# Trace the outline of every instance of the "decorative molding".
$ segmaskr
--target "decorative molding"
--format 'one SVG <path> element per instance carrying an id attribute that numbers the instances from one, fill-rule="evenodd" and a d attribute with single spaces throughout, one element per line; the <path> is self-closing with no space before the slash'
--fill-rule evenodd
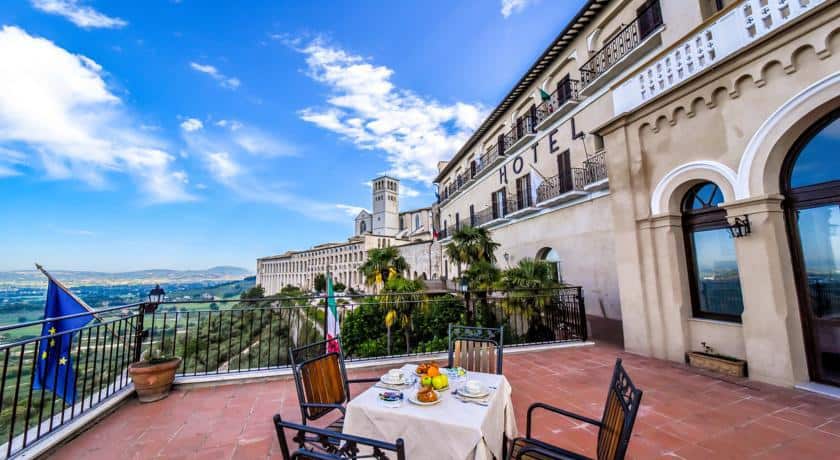
<path id="1" fill-rule="evenodd" d="M 783 122 L 787 115 L 798 110 L 811 101 L 813 97 L 830 88 L 834 85 L 840 84 L 840 70 L 816 82 L 787 100 L 766 119 L 749 141 L 740 162 L 737 175 L 737 181 L 734 182 L 735 198 L 740 199 L 749 198 L 754 191 L 750 191 L 750 180 L 756 157 L 761 147 L 768 141 L 769 137 Z M 840 94 L 838 91 L 833 95 Z M 832 94 L 830 90 L 827 94 Z"/>
<path id="2" fill-rule="evenodd" d="M 716 161 L 704 160 L 686 163 L 681 165 L 668 172 L 659 182 L 654 189 L 651 197 L 650 210 L 653 215 L 666 214 L 669 212 L 667 205 L 663 207 L 663 202 L 667 203 L 669 197 L 664 196 L 666 191 L 670 189 L 672 185 L 681 183 L 680 177 L 691 171 L 710 171 L 718 174 L 728 181 L 730 188 L 724 187 L 720 187 L 721 191 L 724 195 L 724 201 L 729 201 L 736 198 L 732 196 L 726 196 L 730 194 L 729 190 L 733 189 L 737 180 L 737 175 L 732 169 Z"/>

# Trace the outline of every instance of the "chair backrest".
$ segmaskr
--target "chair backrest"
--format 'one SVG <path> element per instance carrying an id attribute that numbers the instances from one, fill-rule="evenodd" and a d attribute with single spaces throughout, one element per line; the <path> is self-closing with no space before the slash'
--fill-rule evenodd
<path id="1" fill-rule="evenodd" d="M 462 326 L 449 324 L 449 367 L 459 366 L 469 371 L 502 374 L 503 352 L 503 339 L 504 327 L 496 328 L 489 328 Z"/>
<path id="2" fill-rule="evenodd" d="M 613 376 L 610 385 L 598 437 L 597 460 L 619 460 L 625 457 L 626 452 L 643 392 L 635 387 L 621 363 L 621 359 L 616 359 Z"/>
<path id="3" fill-rule="evenodd" d="M 335 432 L 309 426 L 283 421 L 280 415 L 274 415 L 273 420 L 284 460 L 298 459 L 331 460 L 352 460 L 368 458 L 379 460 L 405 460 L 405 450 L 404 443 L 401 438 L 392 443 Z M 286 438 L 285 429 L 295 433 L 293 439 L 298 445 L 298 449 L 291 453 Z"/>
<path id="4" fill-rule="evenodd" d="M 341 352 L 326 352 L 327 341 L 321 341 L 316 343 L 289 350 L 298 396 L 299 403 L 337 404 L 345 404 L 349 399 L 349 390 L 343 358 Z M 309 420 L 315 420 L 334 410 L 333 408 L 318 408 L 301 406 L 302 419 L 305 424 Z"/>

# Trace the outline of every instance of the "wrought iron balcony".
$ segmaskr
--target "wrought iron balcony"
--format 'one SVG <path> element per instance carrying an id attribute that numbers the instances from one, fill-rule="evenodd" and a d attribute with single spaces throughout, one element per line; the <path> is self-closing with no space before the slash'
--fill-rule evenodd
<path id="1" fill-rule="evenodd" d="M 608 178 L 606 162 L 605 151 L 601 150 L 583 162 L 584 168 L 583 168 L 586 172 L 586 185 L 588 186 L 603 181 Z"/>
<path id="2" fill-rule="evenodd" d="M 557 89 L 544 101 L 536 107 L 535 115 L 536 119 L 536 124 L 539 125 L 548 120 L 553 119 L 562 114 L 566 108 L 579 101 L 580 101 L 579 88 L 580 84 L 578 80 L 566 79 L 559 84 Z"/>
<path id="3" fill-rule="evenodd" d="M 529 137 L 532 137 L 536 132 L 535 127 L 536 125 L 531 115 L 528 115 L 523 117 L 507 132 L 501 136 L 500 141 L 502 147 L 500 150 L 505 153 L 507 153 L 515 149 L 518 142 Z"/>
<path id="4" fill-rule="evenodd" d="M 556 175 L 548 178 L 541 184 L 537 187 L 537 202 L 542 204 L 558 197 L 572 191 L 583 191 L 583 186 L 573 179 L 573 173 L 562 175 Z M 579 168 L 571 168 L 574 170 Z"/>
<path id="5" fill-rule="evenodd" d="M 488 207 L 473 214 L 471 221 L 471 225 L 474 227 L 480 227 L 494 220 L 493 213 L 493 208 Z"/>
<path id="6" fill-rule="evenodd" d="M 506 198 L 505 217 L 512 218 L 520 217 L 537 211 L 534 200 L 532 190 L 528 189 L 515 193 L 508 194 Z"/>
<path id="7" fill-rule="evenodd" d="M 599 77 L 604 74 L 635 49 L 653 32 L 663 25 L 660 3 L 656 1 L 649 4 L 647 8 L 639 12 L 637 18 L 632 22 L 624 27 L 585 63 L 580 67 L 581 83 L 583 87 L 588 86 Z"/>

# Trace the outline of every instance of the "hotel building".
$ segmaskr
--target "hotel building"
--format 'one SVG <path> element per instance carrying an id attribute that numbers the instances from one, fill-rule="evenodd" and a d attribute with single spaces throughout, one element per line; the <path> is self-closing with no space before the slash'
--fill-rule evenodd
<path id="1" fill-rule="evenodd" d="M 717 353 L 747 360 L 750 378 L 782 385 L 840 386 L 840 158 L 840 1 L 816 0 L 589 0 L 455 155 L 440 165 L 437 179 L 442 245 L 463 225 L 486 227 L 501 246 L 496 257 L 506 266 L 528 257 L 553 261 L 561 281 L 584 287 L 587 313 L 595 338 L 622 339 L 627 351 L 682 362 L 686 352 L 709 346 Z M 454 277 L 455 265 L 442 256 L 442 276 Z"/>
<path id="2" fill-rule="evenodd" d="M 432 226 L 431 207 L 399 212 L 399 180 L 384 176 L 372 180 L 372 213 L 362 210 L 355 219 L 354 234 L 345 242 L 323 243 L 306 250 L 288 251 L 283 254 L 259 258 L 257 262 L 257 284 L 263 286 L 267 295 L 275 294 L 288 284 L 306 290 L 313 289 L 315 276 L 326 273 L 329 268 L 335 281 L 362 292 L 366 290 L 365 280 L 359 269 L 367 259 L 369 250 L 394 246 L 400 248 L 401 255 L 408 261 L 409 269 L 405 277 L 429 279 L 439 272 L 440 258 L 440 246 L 432 241 Z"/>

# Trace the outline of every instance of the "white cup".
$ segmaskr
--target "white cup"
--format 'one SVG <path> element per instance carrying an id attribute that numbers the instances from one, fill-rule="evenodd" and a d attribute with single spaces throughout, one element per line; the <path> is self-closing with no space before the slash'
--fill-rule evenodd
<path id="1" fill-rule="evenodd" d="M 392 369 L 388 371 L 388 380 L 391 382 L 399 382 L 403 381 L 404 377 L 404 372 L 400 369 Z"/>
<path id="2" fill-rule="evenodd" d="M 481 392 L 482 386 L 481 382 L 477 380 L 470 380 L 465 383 L 465 388 L 469 394 L 477 394 Z"/>

